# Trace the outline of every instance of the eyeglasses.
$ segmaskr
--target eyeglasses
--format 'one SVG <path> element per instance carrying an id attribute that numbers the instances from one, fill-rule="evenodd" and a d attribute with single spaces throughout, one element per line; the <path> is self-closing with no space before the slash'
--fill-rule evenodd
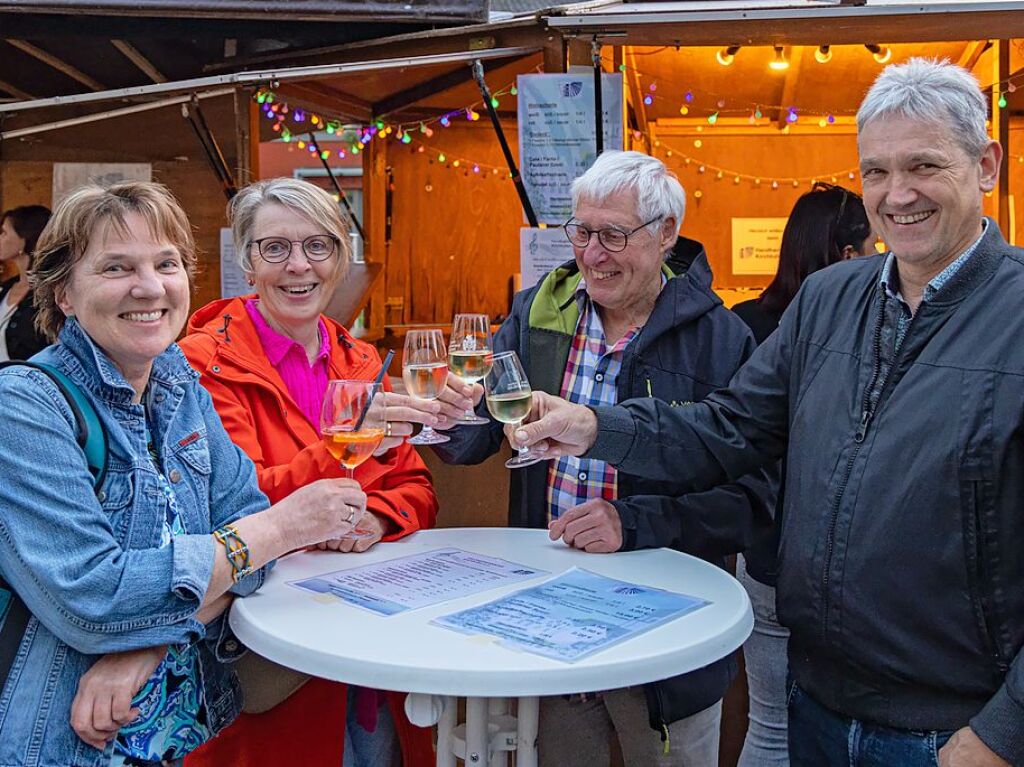
<path id="1" fill-rule="evenodd" d="M 331 235 L 313 235 L 302 240 L 292 241 L 283 237 L 267 237 L 255 240 L 251 244 L 256 245 L 261 258 L 270 263 L 282 263 L 290 257 L 293 244 L 299 244 L 307 260 L 314 262 L 320 262 L 329 259 L 334 253 L 339 243 L 337 238 Z"/>
<path id="2" fill-rule="evenodd" d="M 601 245 L 611 252 L 620 252 L 626 248 L 629 236 L 658 221 L 663 217 L 658 216 L 630 231 L 626 232 L 615 228 L 606 228 L 598 230 L 590 230 L 580 224 L 572 222 L 572 218 L 563 227 L 567 237 L 573 245 L 582 248 L 587 247 L 592 236 L 596 234 Z"/>
<path id="3" fill-rule="evenodd" d="M 835 225 L 838 226 L 842 218 L 848 198 L 852 196 L 860 201 L 861 196 L 841 186 L 820 181 L 816 181 L 812 186 L 812 192 L 842 191 L 842 197 L 835 221 Z"/>

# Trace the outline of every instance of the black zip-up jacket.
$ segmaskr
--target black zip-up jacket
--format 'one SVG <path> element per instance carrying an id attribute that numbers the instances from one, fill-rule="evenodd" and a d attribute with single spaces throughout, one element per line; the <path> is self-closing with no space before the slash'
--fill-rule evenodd
<path id="1" fill-rule="evenodd" d="M 682 276 L 665 267 L 667 280 L 645 325 L 625 350 L 618 380 L 618 399 L 652 395 L 679 408 L 698 401 L 725 385 L 755 347 L 746 326 L 726 309 L 711 290 L 711 271 L 702 253 Z M 619 473 L 619 499 L 613 502 L 620 515 L 624 533 L 624 550 L 668 546 L 722 566 L 724 555 L 742 550 L 770 524 L 774 503 L 774 474 L 756 471 L 734 484 L 699 493 L 684 494 L 672 479 L 646 480 L 633 473 Z M 579 313 L 575 293 L 580 274 L 572 261 L 552 271 L 537 287 L 517 293 L 510 315 L 494 337 L 494 351 L 516 350 L 534 389 L 559 394 Z M 709 707 L 722 698 L 738 666 L 731 655 L 698 671 L 645 686 L 650 723 L 655 730 Z M 547 494 L 547 461 L 511 473 L 509 525 L 545 529 L 548 521 Z M 499 449 L 503 436 L 501 423 L 492 420 L 490 427 L 457 428 L 448 432 L 452 441 L 434 448 L 446 463 L 479 464 Z M 477 412 L 487 415 L 483 402 Z"/>
<path id="2" fill-rule="evenodd" d="M 31 294 L 21 300 L 10 319 L 5 331 L 5 338 L 9 358 L 13 360 L 26 360 L 47 346 L 49 342 L 35 329 L 34 322 L 36 312 Z M 0 300 L 16 284 L 17 277 L 0 284 Z"/>
<path id="3" fill-rule="evenodd" d="M 1024 415 L 1024 251 L 1008 246 L 992 220 L 972 257 L 917 312 L 887 375 L 883 359 L 892 357 L 892 335 L 883 333 L 879 314 L 892 305 L 879 285 L 883 256 L 847 261 L 811 275 L 783 317 L 778 331 L 762 344 L 728 387 L 696 406 L 678 410 L 647 399 L 612 408 L 598 408 L 599 434 L 588 456 L 607 460 L 626 472 L 674 479 L 694 489 L 707 488 L 786 454 L 786 492 L 779 557 L 777 604 L 781 622 L 790 628 L 790 669 L 797 682 L 823 705 L 848 716 L 898 728 L 925 730 L 971 727 L 991 749 L 1013 764 L 1024 764 Z"/>

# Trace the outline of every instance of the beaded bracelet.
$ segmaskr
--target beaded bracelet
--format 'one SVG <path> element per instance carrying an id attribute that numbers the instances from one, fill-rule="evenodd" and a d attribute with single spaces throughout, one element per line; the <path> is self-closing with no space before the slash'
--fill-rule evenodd
<path id="1" fill-rule="evenodd" d="M 232 569 L 232 581 L 236 583 L 253 572 L 250 562 L 249 549 L 233 524 L 227 524 L 213 532 L 214 537 L 224 546 L 226 555 Z"/>

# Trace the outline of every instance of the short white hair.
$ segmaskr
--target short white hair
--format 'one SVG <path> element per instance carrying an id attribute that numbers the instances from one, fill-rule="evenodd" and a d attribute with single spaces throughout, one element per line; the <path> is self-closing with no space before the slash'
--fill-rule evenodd
<path id="1" fill-rule="evenodd" d="M 253 231 L 257 214 L 261 207 L 272 202 L 281 205 L 308 219 L 336 238 L 338 245 L 337 268 L 343 272 L 351 256 L 351 248 L 348 217 L 342 213 L 336 200 L 325 190 L 307 181 L 288 177 L 278 177 L 255 182 L 241 189 L 228 204 L 228 219 L 232 226 L 236 258 L 243 271 L 247 274 L 253 273 L 251 250 Z"/>
<path id="2" fill-rule="evenodd" d="M 631 190 L 635 191 L 637 199 L 637 215 L 642 221 L 674 219 L 677 227 L 681 226 L 685 212 L 686 197 L 684 189 L 675 174 L 658 159 L 636 151 L 609 150 L 602 153 L 588 170 L 572 182 L 572 198 L 574 212 L 582 199 L 600 203 L 618 194 Z"/>
<path id="3" fill-rule="evenodd" d="M 946 60 L 912 58 L 904 63 L 891 65 L 885 68 L 868 91 L 857 113 L 857 128 L 860 133 L 869 122 L 882 118 L 895 117 L 947 125 L 958 143 L 972 159 L 979 158 L 990 141 L 985 125 L 989 109 L 987 99 L 981 90 L 978 82 L 969 71 Z"/>

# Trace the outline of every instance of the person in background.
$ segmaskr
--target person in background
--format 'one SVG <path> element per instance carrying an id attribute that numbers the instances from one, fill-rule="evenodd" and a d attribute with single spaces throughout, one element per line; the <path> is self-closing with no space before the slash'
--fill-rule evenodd
<path id="1" fill-rule="evenodd" d="M 537 286 L 520 292 L 494 340 L 495 352 L 514 350 L 520 356 L 534 391 L 546 391 L 587 405 L 608 404 L 643 395 L 683 407 L 698 401 L 726 383 L 755 347 L 748 331 L 711 291 L 712 274 L 702 247 L 689 240 L 690 262 L 674 271 L 665 260 L 675 246 L 685 207 L 685 192 L 676 177 L 657 159 L 638 152 L 607 151 L 573 185 L 573 217 L 564 225 L 576 258 L 546 275 Z M 705 493 L 684 494 L 673 481 L 650 482 L 601 462 L 568 457 L 512 471 L 509 525 L 538 528 L 566 524 L 565 543 L 595 553 L 669 546 L 723 566 L 725 555 L 747 548 L 757 531 L 770 525 L 774 483 L 758 472 L 731 485 Z M 570 699 L 552 696 L 541 700 L 539 747 L 541 763 L 553 767 L 606 767 L 610 762 L 609 744 L 613 735 L 619 740 L 627 767 L 666 766 L 717 767 L 722 698 L 739 665 L 733 655 L 691 673 L 644 685 Z M 478 463 L 499 450 L 502 438 L 501 424 L 493 419 L 491 425 L 450 430 L 451 441 L 434 448 L 447 463 Z M 468 387 L 452 378 L 441 398 L 454 418 L 467 401 L 479 401 L 480 387 Z"/>
<path id="2" fill-rule="evenodd" d="M 92 405 L 107 437 L 107 469 L 98 489 L 76 436 L 76 418 L 68 402 L 47 374 L 23 364 L 0 370 L 0 478 L 0 632 L 10 667 L 0 683 L 0 764 L 90 767 L 179 767 L 186 754 L 227 726 L 239 710 L 238 685 L 230 666 L 239 654 L 224 613 L 234 596 L 250 594 L 262 585 L 268 561 L 290 550 L 346 535 L 365 506 L 365 494 L 351 480 L 325 479 L 271 505 L 258 486 L 252 461 L 230 441 L 208 396 L 175 343 L 188 314 L 195 247 L 185 214 L 164 186 L 133 182 L 76 190 L 61 202 L 40 238 L 31 274 L 41 332 L 55 342 L 32 359 L 59 369 Z"/>
<path id="3" fill-rule="evenodd" d="M 241 190 L 228 207 L 237 254 L 254 294 L 216 301 L 195 312 L 181 347 L 201 377 L 230 436 L 255 461 L 260 487 L 273 501 L 323 477 L 342 477 L 342 468 L 324 446 L 319 431 L 319 414 L 328 379 L 374 380 L 382 360 L 372 346 L 351 336 L 343 327 L 323 313 L 347 271 L 350 255 L 349 229 L 335 201 L 327 192 L 309 183 L 288 177 L 260 181 Z M 404 713 L 404 697 L 315 678 L 266 713 L 242 714 L 237 723 L 188 759 L 188 767 L 276 767 L 287 764 L 319 767 L 377 767 L 389 767 L 400 744 L 405 767 L 434 763 L 430 731 L 410 725 Z M 428 469 L 404 437 L 412 433 L 412 420 L 437 425 L 438 404 L 387 393 L 388 435 L 375 455 L 355 469 L 355 477 L 367 495 L 367 510 L 358 527 L 373 534 L 370 538 L 333 540 L 328 547 L 341 552 L 363 552 L 379 540 L 392 541 L 434 524 L 438 506 Z"/>
<path id="4" fill-rule="evenodd" d="M 12 359 L 27 359 L 47 345 L 47 340 L 36 328 L 34 322 L 35 314 L 28 277 L 32 257 L 38 239 L 50 217 L 50 209 L 39 205 L 31 205 L 11 209 L 0 215 L 0 267 L 12 263 L 18 271 L 16 275 L 0 283 L 0 362 Z"/>
<path id="5" fill-rule="evenodd" d="M 778 541 L 784 503 L 784 487 L 779 488 L 773 526 L 758 538 L 752 547 L 737 557 L 737 577 L 747 590 L 754 610 L 755 623 L 753 632 L 743 648 L 749 695 L 749 721 L 738 767 L 788 767 L 786 690 L 788 631 L 777 622 L 775 602 L 775 582 Z M 777 328 L 779 320 L 807 277 L 818 270 L 853 257 L 874 253 L 874 240 L 863 202 L 858 195 L 842 187 L 819 183 L 795 202 L 782 236 L 777 273 L 771 283 L 758 298 L 735 305 L 732 310 L 750 327 L 759 345 Z"/>

